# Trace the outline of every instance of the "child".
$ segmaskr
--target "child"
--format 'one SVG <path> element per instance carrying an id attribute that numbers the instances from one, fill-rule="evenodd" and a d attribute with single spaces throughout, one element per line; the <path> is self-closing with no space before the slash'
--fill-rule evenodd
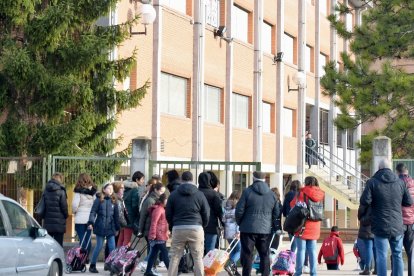
<path id="1" fill-rule="evenodd" d="M 236 205 L 239 200 L 241 196 L 241 191 L 235 190 L 231 194 L 226 203 L 223 219 L 224 225 L 224 233 L 225 237 L 230 244 L 234 238 L 239 238 L 240 233 L 236 222 L 235 215 L 235 211 Z M 240 274 L 237 270 L 237 263 L 240 258 L 241 250 L 241 245 L 239 241 L 230 255 L 230 261 L 225 267 L 226 272 L 231 276 L 235 275 L 236 276 L 240 276 Z"/>
<path id="2" fill-rule="evenodd" d="M 151 249 L 148 258 L 148 262 L 146 270 L 144 274 L 146 276 L 158 276 L 154 273 L 151 270 L 157 258 L 159 250 L 161 252 L 163 261 L 168 270 L 169 262 L 168 251 L 166 247 L 166 242 L 168 239 L 168 229 L 169 229 L 165 214 L 165 207 L 167 202 L 167 198 L 166 194 L 161 194 L 155 203 L 155 204 L 149 207 L 149 212 L 151 216 L 151 221 L 150 228 L 148 236 L 149 242 Z"/>
<path id="3" fill-rule="evenodd" d="M 98 256 L 102 248 L 105 237 L 106 238 L 110 253 L 115 247 L 115 237 L 120 229 L 119 220 L 119 213 L 118 209 L 117 198 L 113 191 L 113 187 L 111 183 L 107 183 L 102 189 L 102 192 L 95 200 L 92 207 L 88 223 L 88 229 L 93 230 L 96 236 L 96 245 L 94 249 L 89 270 L 92 273 L 100 273 L 96 268 L 96 264 Z"/>
<path id="4" fill-rule="evenodd" d="M 332 226 L 330 236 L 324 240 L 318 255 L 318 263 L 321 264 L 321 258 L 323 255 L 328 270 L 339 270 L 339 264 L 344 265 L 344 251 L 342 241 L 339 235 L 338 226 Z"/>

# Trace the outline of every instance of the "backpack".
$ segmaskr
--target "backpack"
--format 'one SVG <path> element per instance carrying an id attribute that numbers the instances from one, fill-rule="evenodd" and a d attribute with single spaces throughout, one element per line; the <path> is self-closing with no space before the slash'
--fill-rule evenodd
<path id="1" fill-rule="evenodd" d="M 307 197 L 307 195 L 305 194 L 303 194 L 304 198 L 304 201 L 307 205 L 307 207 L 309 211 L 309 215 L 308 219 L 311 221 L 322 221 L 324 218 L 324 208 L 323 203 L 322 201 L 316 202 Z"/>
<path id="2" fill-rule="evenodd" d="M 184 254 L 180 260 L 178 270 L 181 273 L 188 273 L 192 271 L 193 271 L 194 263 L 192 256 L 189 250 L 188 245 L 186 245 L 184 250 Z"/>
<path id="3" fill-rule="evenodd" d="M 306 203 L 302 202 L 297 202 L 293 208 L 290 211 L 284 222 L 283 229 L 285 231 L 292 234 L 298 231 L 304 226 L 309 214 L 309 211 L 306 205 Z"/>
<path id="4" fill-rule="evenodd" d="M 296 257 L 295 252 L 294 252 L 290 250 L 282 250 L 278 255 L 276 259 L 276 261 L 272 267 L 272 274 L 275 275 L 284 275 L 289 274 L 293 275 L 295 271 Z"/>
<path id="5" fill-rule="evenodd" d="M 337 238 L 335 237 L 329 237 L 324 240 L 321 248 L 322 254 L 326 262 L 327 261 L 336 261 L 338 256 L 338 249 Z"/>

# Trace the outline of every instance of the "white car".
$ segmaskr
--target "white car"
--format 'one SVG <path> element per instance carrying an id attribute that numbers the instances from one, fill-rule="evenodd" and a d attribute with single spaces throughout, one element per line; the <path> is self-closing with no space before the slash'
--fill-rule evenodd
<path id="1" fill-rule="evenodd" d="M 65 263 L 65 258 L 63 249 L 53 238 L 48 235 L 46 230 L 41 227 L 32 216 L 15 201 L 0 194 L 0 276 L 5 275 L 35 275 L 62 276 Z"/>

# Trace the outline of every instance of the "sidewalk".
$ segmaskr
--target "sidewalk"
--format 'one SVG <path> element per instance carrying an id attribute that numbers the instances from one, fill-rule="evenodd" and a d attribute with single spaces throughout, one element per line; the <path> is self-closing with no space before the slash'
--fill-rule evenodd
<path id="1" fill-rule="evenodd" d="M 359 275 L 359 270 L 357 267 L 357 262 L 352 250 L 354 244 L 346 243 L 344 244 L 345 258 L 345 262 L 344 266 L 341 266 L 339 271 L 327 271 L 325 264 L 318 265 L 317 271 L 318 275 L 347 275 L 352 276 Z M 89 270 L 85 273 L 78 273 L 81 275 L 109 275 L 109 272 L 103 270 L 103 263 L 101 262 L 97 264 L 97 268 L 100 273 L 98 274 L 89 273 Z M 167 269 L 165 268 L 162 269 L 158 268 L 158 273 L 164 276 L 168 275 L 167 274 Z M 133 276 L 140 276 L 144 274 L 140 271 L 136 270 L 133 274 Z M 220 276 L 227 276 L 228 274 L 224 271 L 218 274 Z M 317 246 L 319 252 L 321 245 L 319 242 Z M 389 269 L 387 275 L 391 275 L 391 271 Z M 182 275 L 194 275 L 191 273 L 189 274 L 179 274 Z M 405 271 L 404 275 L 408 275 L 407 271 Z M 286 244 L 281 247 L 285 249 Z M 239 267 L 239 271 L 241 274 L 241 267 Z M 254 271 L 251 275 L 255 275 Z M 310 275 L 308 274 L 302 274 L 305 275 Z M 77 274 L 76 272 L 72 274 Z"/>

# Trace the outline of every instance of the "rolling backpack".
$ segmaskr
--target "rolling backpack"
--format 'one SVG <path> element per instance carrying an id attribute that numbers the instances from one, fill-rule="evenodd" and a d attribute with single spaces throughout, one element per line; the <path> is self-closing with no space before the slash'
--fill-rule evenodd
<path id="1" fill-rule="evenodd" d="M 276 259 L 276 261 L 272 267 L 272 274 L 275 275 L 293 275 L 295 271 L 296 259 L 296 255 L 294 251 L 288 250 L 282 250 L 278 255 Z"/>

